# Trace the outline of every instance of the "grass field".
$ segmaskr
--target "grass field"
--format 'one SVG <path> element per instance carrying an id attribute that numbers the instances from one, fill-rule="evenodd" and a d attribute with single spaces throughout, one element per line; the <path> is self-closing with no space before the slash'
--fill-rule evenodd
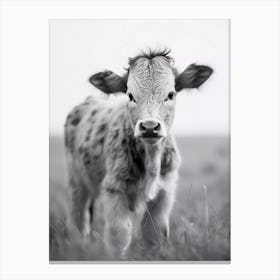
<path id="1" fill-rule="evenodd" d="M 133 242 L 131 253 L 126 260 L 139 261 L 163 261 L 167 260 L 172 261 L 211 261 L 215 260 L 222 261 L 230 260 L 230 155 L 229 138 L 225 137 L 201 136 L 202 137 L 177 138 L 178 144 L 182 159 L 177 196 L 170 220 L 170 240 L 159 247 L 144 251 L 140 241 Z M 69 195 L 67 187 L 67 173 L 64 155 L 63 139 L 51 137 L 50 144 L 50 261 L 65 261 L 80 261 L 109 260 L 103 252 L 102 237 L 96 231 L 91 241 L 84 241 L 74 226 L 69 221 Z"/>

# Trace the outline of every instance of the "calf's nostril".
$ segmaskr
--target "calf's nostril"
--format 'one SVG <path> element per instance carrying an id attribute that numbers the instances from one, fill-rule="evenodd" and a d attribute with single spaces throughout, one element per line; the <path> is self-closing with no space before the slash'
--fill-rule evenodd
<path id="1" fill-rule="evenodd" d="M 145 131 L 146 129 L 142 122 L 140 124 L 140 129 L 141 131 Z"/>
<path id="2" fill-rule="evenodd" d="M 158 132 L 160 129 L 160 124 L 159 123 L 154 127 L 153 131 L 154 129 L 154 132 Z"/>

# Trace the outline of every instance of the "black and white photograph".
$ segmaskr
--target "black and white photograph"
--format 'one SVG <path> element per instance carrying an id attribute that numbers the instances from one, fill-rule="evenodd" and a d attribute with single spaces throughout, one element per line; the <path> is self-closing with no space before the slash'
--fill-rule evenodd
<path id="1" fill-rule="evenodd" d="M 0 4 L 0 256 L 0 280 L 27 279 L 31 280 L 48 279 L 81 280 L 100 279 L 129 280 L 136 279 L 171 280 L 280 279 L 279 261 L 280 257 L 280 191 L 279 187 L 280 153 L 279 94 L 280 2 L 276 0 L 176 1 L 164 0 L 148 1 L 88 1 L 68 0 L 58 1 L 2 0 Z"/>
<path id="2" fill-rule="evenodd" d="M 135 261 L 230 261 L 230 96 L 229 83 L 230 21 L 226 19 L 152 20 L 74 20 L 52 19 L 50 23 L 50 130 L 49 151 L 50 155 L 49 202 L 49 261 Z"/>

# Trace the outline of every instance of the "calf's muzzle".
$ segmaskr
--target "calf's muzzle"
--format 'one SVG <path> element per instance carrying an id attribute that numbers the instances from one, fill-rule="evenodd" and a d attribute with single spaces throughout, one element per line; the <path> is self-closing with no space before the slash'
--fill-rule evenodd
<path id="1" fill-rule="evenodd" d="M 148 119 L 138 121 L 138 122 L 135 128 L 135 135 L 136 137 L 149 138 L 159 138 L 167 136 L 165 134 L 164 125 L 159 121 L 155 119 L 150 119 L 152 118 Z"/>
<path id="2" fill-rule="evenodd" d="M 157 137 L 160 130 L 160 123 L 153 120 L 147 120 L 140 122 L 139 127 L 141 134 L 142 132 L 142 137 L 146 138 L 150 138 Z"/>

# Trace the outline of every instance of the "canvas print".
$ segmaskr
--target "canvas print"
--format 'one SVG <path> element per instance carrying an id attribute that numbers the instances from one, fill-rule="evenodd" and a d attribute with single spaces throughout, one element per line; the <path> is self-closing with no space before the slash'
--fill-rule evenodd
<path id="1" fill-rule="evenodd" d="M 49 261 L 102 262 L 176 262 L 199 261 L 230 261 L 230 99 L 229 54 L 230 22 L 225 19 L 145 20 L 67 20 L 50 20 L 50 140 L 49 149 L 50 157 L 49 206 Z"/>

